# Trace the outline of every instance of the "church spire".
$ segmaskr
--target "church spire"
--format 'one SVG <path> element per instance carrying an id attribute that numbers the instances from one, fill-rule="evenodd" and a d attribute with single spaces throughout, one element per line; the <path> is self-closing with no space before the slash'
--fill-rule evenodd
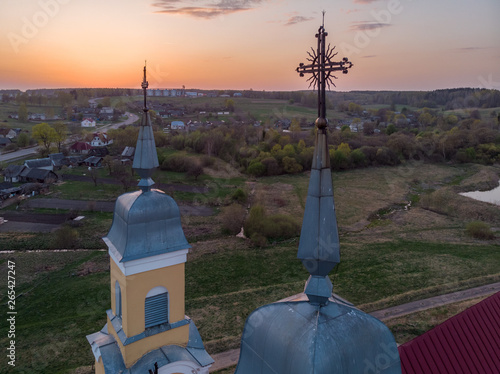
<path id="1" fill-rule="evenodd" d="M 145 192 L 150 190 L 152 185 L 155 183 L 151 177 L 156 168 L 159 166 L 155 143 L 149 111 L 147 107 L 147 94 L 148 82 L 146 78 L 146 65 L 145 63 L 143 81 L 141 85 L 143 90 L 144 100 L 143 116 L 142 116 L 140 128 L 134 156 L 133 168 L 141 178 L 138 185 Z"/>
<path id="2" fill-rule="evenodd" d="M 317 50 L 309 54 L 310 64 L 300 64 L 296 71 L 302 76 L 306 73 L 311 73 L 310 81 L 318 90 L 318 117 L 315 123 L 317 128 L 315 148 L 299 246 L 297 257 L 301 260 L 304 266 L 309 271 L 310 276 L 307 282 L 305 292 L 312 304 L 325 305 L 332 293 L 333 286 L 328 276 L 329 272 L 340 262 L 340 249 L 337 222 L 335 211 L 329 153 L 327 140 L 326 97 L 326 86 L 334 83 L 331 78 L 337 78 L 330 74 L 334 71 L 341 71 L 345 74 L 352 65 L 345 57 L 340 63 L 331 60 L 338 53 L 333 53 L 334 48 L 325 48 L 327 33 L 324 28 L 324 18 L 316 36 L 318 40 Z"/>

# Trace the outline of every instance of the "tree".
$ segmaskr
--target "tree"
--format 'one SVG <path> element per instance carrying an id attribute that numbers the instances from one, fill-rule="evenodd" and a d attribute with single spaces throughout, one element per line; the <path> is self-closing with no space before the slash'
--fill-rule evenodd
<path id="1" fill-rule="evenodd" d="M 55 132 L 54 142 L 56 143 L 58 150 L 58 152 L 61 152 L 62 146 L 64 142 L 67 138 L 68 132 L 67 125 L 62 122 L 56 122 L 53 126 L 53 128 Z"/>
<path id="2" fill-rule="evenodd" d="M 28 113 L 27 108 L 25 103 L 21 103 L 18 110 L 18 118 L 20 122 L 26 122 L 28 118 Z"/>
<path id="3" fill-rule="evenodd" d="M 110 175 L 111 177 L 113 170 L 113 166 L 114 160 L 112 156 L 108 155 L 106 155 L 103 159 L 102 163 L 103 165 L 108 167 L 108 175 Z"/>
<path id="4" fill-rule="evenodd" d="M 101 102 L 103 106 L 107 107 L 111 106 L 111 101 L 110 97 L 104 97 Z"/>
<path id="5" fill-rule="evenodd" d="M 186 175 L 188 177 L 194 177 L 196 181 L 198 177 L 203 174 L 203 168 L 199 162 L 194 161 L 189 164 L 188 169 Z"/>
<path id="6" fill-rule="evenodd" d="M 390 135 L 396 132 L 397 130 L 394 124 L 393 125 L 392 123 L 388 125 L 386 129 L 386 134 L 389 135 Z"/>
<path id="7" fill-rule="evenodd" d="M 283 158 L 283 168 L 285 172 L 291 174 L 301 172 L 303 168 L 294 158 L 287 156 Z"/>
<path id="8" fill-rule="evenodd" d="M 30 138 L 28 133 L 24 132 L 21 132 L 17 138 L 17 145 L 20 147 L 26 147 L 28 146 L 30 142 Z"/>
<path id="9" fill-rule="evenodd" d="M 225 105 L 228 111 L 230 112 L 234 112 L 235 108 L 235 104 L 233 99 L 228 99 L 225 101 Z"/>
<path id="10" fill-rule="evenodd" d="M 51 126 L 46 123 L 41 123 L 34 126 L 32 130 L 32 136 L 43 148 L 44 153 L 48 154 L 50 152 L 50 148 L 51 144 L 55 141 L 57 135 L 55 130 Z"/>

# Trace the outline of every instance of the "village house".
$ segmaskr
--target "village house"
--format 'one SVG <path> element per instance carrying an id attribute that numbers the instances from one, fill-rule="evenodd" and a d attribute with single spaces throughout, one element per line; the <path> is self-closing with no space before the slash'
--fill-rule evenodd
<path id="1" fill-rule="evenodd" d="M 25 165 L 16 165 L 12 164 L 7 166 L 3 172 L 4 177 L 4 181 L 7 182 L 16 183 L 21 181 L 20 176 L 22 172 L 26 167 Z"/>
<path id="2" fill-rule="evenodd" d="M 16 137 L 17 136 L 17 132 L 13 129 L 7 128 L 2 128 L 4 127 L 0 128 L 0 138 L 5 138 L 12 139 Z"/>
<path id="3" fill-rule="evenodd" d="M 183 130 L 185 129 L 185 125 L 184 122 L 180 121 L 172 121 L 171 124 L 171 129 L 174 130 Z"/>
<path id="4" fill-rule="evenodd" d="M 70 146 L 69 150 L 71 153 L 80 154 L 88 154 L 92 147 L 89 143 L 83 142 L 77 142 Z"/>
<path id="5" fill-rule="evenodd" d="M 23 182 L 40 183 L 45 183 L 47 184 L 57 182 L 58 178 L 57 174 L 50 170 L 40 169 L 33 169 L 25 168 L 21 174 L 21 179 Z"/>
<path id="6" fill-rule="evenodd" d="M 54 167 L 54 166 L 51 159 L 47 157 L 48 158 L 38 159 L 26 160 L 24 164 L 27 168 L 34 169 L 40 169 L 53 171 Z"/>
<path id="7" fill-rule="evenodd" d="M 94 156 L 90 156 L 84 160 L 84 164 L 89 167 L 100 167 L 102 163 L 103 159 L 102 157 Z"/>
<path id="8" fill-rule="evenodd" d="M 81 127 L 96 127 L 96 123 L 95 119 L 89 118 L 84 118 L 81 123 Z"/>
<path id="9" fill-rule="evenodd" d="M 89 144 L 93 147 L 99 147 L 106 146 L 112 144 L 113 140 L 109 139 L 107 134 L 105 133 L 95 133 L 93 134 L 93 138 Z"/>
<path id="10" fill-rule="evenodd" d="M 0 147 L 4 147 L 12 143 L 11 139 L 9 138 L 0 138 Z"/>

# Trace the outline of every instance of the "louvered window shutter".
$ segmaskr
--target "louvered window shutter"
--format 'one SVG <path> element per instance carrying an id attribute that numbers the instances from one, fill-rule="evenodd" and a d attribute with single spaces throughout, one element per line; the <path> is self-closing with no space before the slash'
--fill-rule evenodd
<path id="1" fill-rule="evenodd" d="M 168 322 L 168 293 L 166 292 L 153 296 L 145 298 L 145 326 L 146 328 L 150 327 L 167 322 Z"/>

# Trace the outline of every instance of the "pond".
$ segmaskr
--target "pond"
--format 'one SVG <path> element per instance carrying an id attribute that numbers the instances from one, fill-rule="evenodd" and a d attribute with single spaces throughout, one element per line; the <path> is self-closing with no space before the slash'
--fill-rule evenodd
<path id="1" fill-rule="evenodd" d="M 491 203 L 496 205 L 500 205 L 500 184 L 499 186 L 491 190 L 487 191 L 474 191 L 462 193 L 459 194 L 479 201 Z"/>

